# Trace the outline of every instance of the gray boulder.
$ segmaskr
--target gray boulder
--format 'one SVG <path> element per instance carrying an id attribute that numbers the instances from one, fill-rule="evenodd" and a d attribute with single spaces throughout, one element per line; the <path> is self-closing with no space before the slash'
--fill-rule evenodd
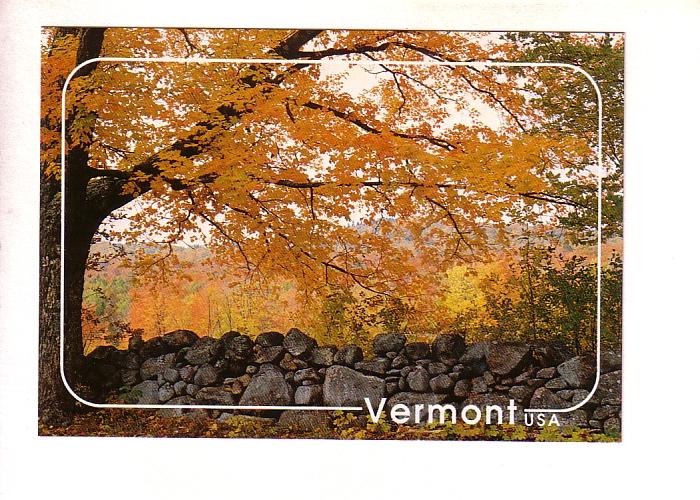
<path id="1" fill-rule="evenodd" d="M 622 359 L 621 352 L 619 351 L 606 350 L 601 352 L 601 364 L 602 372 L 605 373 L 620 370 L 622 366 Z"/>
<path id="2" fill-rule="evenodd" d="M 545 387 L 548 389 L 556 390 L 563 389 L 569 387 L 566 381 L 563 377 L 557 377 L 546 382 Z"/>
<path id="3" fill-rule="evenodd" d="M 172 383 L 173 384 L 180 380 L 180 376 L 178 370 L 174 368 L 169 368 L 165 370 L 164 369 L 163 375 L 164 379 L 168 382 Z"/>
<path id="4" fill-rule="evenodd" d="M 295 372 L 293 379 L 296 384 L 300 384 L 303 382 L 308 381 L 312 384 L 316 384 L 320 382 L 320 377 L 316 371 L 312 368 L 305 368 L 307 369 L 302 369 Z"/>
<path id="5" fill-rule="evenodd" d="M 283 341 L 283 346 L 287 352 L 296 357 L 302 356 L 308 354 L 317 344 L 316 340 L 312 338 L 295 328 L 291 328 Z"/>
<path id="6" fill-rule="evenodd" d="M 334 365 L 327 369 L 323 386 L 323 400 L 325 405 L 332 406 L 366 406 L 364 398 L 369 398 L 372 403 L 375 407 L 379 404 L 380 399 L 385 396 L 385 383 L 383 379 L 377 377 L 365 375 L 348 367 Z"/>
<path id="7" fill-rule="evenodd" d="M 438 375 L 446 373 L 450 371 L 448 366 L 441 362 L 432 362 L 427 366 L 428 372 L 432 375 Z"/>
<path id="8" fill-rule="evenodd" d="M 220 352 L 220 345 L 219 341 L 210 337 L 202 337 L 197 340 L 186 352 L 184 356 L 185 360 L 190 364 L 195 365 L 200 365 L 212 363 Z"/>
<path id="9" fill-rule="evenodd" d="M 531 350 L 533 362 L 540 367 L 553 367 L 572 357 L 574 355 L 565 346 L 555 343 L 536 343 L 531 345 Z"/>
<path id="10" fill-rule="evenodd" d="M 160 416 L 165 417 L 172 418 L 181 417 L 194 410 L 189 410 L 181 408 L 164 408 L 157 411 Z M 179 396 L 181 397 L 176 397 L 167 402 L 168 405 L 191 405 L 195 403 L 195 402 L 191 397 L 187 396 Z"/>
<path id="11" fill-rule="evenodd" d="M 466 372 L 472 376 L 479 376 L 489 369 L 486 360 L 486 356 L 491 345 L 487 342 L 477 342 L 479 343 L 469 344 L 465 346 L 465 350 L 463 354 L 460 358 L 459 363 L 465 367 Z"/>
<path id="12" fill-rule="evenodd" d="M 435 393 L 441 394 L 450 393 L 455 384 L 451 377 L 446 374 L 441 374 L 431 379 L 430 380 L 429 385 L 431 390 Z"/>
<path id="13" fill-rule="evenodd" d="M 412 342 L 406 344 L 404 350 L 405 355 L 411 360 L 426 359 L 430 357 L 431 353 L 429 344 L 425 342 Z"/>
<path id="14" fill-rule="evenodd" d="M 432 344 L 431 349 L 434 358 L 444 363 L 451 365 L 456 364 L 459 359 L 463 354 L 465 350 L 465 343 L 463 337 L 455 334 L 443 334 L 436 337 Z"/>
<path id="15" fill-rule="evenodd" d="M 295 357 L 288 353 L 285 353 L 282 360 L 280 361 L 279 366 L 285 370 L 290 371 L 294 371 L 306 368 L 308 367 L 308 364 L 304 361 Z"/>
<path id="16" fill-rule="evenodd" d="M 170 383 L 166 383 L 160 387 L 158 393 L 158 397 L 160 402 L 165 402 L 171 399 L 176 395 L 173 387 Z"/>
<path id="17" fill-rule="evenodd" d="M 463 379 L 456 382 L 453 390 L 454 394 L 457 398 L 464 398 L 468 396 L 470 389 L 470 385 L 468 380 Z"/>
<path id="18" fill-rule="evenodd" d="M 358 346 L 354 345 L 349 345 L 341 348 L 335 353 L 334 358 L 334 363 L 338 365 L 349 366 L 354 366 L 355 363 L 363 359 L 363 353 L 362 349 Z"/>
<path id="19" fill-rule="evenodd" d="M 166 369 L 170 368 L 174 365 L 175 359 L 175 353 L 171 353 L 152 358 L 146 359 L 141 366 L 140 371 L 140 375 L 143 380 L 147 380 L 155 378 L 159 375 L 162 375 Z"/>
<path id="20" fill-rule="evenodd" d="M 536 378 L 550 379 L 554 378 L 557 374 L 557 370 L 556 367 L 550 367 L 546 368 L 543 368 L 537 371 L 536 374 Z"/>
<path id="21" fill-rule="evenodd" d="M 246 335 L 241 335 L 239 334 L 235 336 L 222 337 L 222 344 L 224 353 L 224 357 L 230 363 L 243 365 L 250 359 L 253 353 L 253 341 Z"/>
<path id="22" fill-rule="evenodd" d="M 192 346 L 199 338 L 195 332 L 180 329 L 165 334 L 162 338 L 163 344 L 172 352 L 176 352 L 183 348 Z"/>
<path id="23" fill-rule="evenodd" d="M 531 398 L 529 405 L 531 409 L 563 409 L 573 406 L 571 403 L 557 396 L 554 392 L 544 387 L 540 387 L 535 390 Z"/>
<path id="24" fill-rule="evenodd" d="M 603 374 L 600 378 L 599 384 L 592 399 L 605 405 L 620 405 L 621 401 L 622 389 L 621 385 L 622 381 L 622 373 L 620 370 Z"/>
<path id="25" fill-rule="evenodd" d="M 561 427 L 588 427 L 588 419 L 587 412 L 582 409 L 578 409 L 568 412 L 558 413 L 557 417 Z"/>
<path id="26" fill-rule="evenodd" d="M 529 379 L 526 381 L 526 385 L 530 386 L 535 388 L 544 386 L 548 380 L 544 379 L 540 379 L 536 378 L 534 379 Z"/>
<path id="27" fill-rule="evenodd" d="M 406 379 L 409 387 L 412 391 L 419 392 L 426 392 L 430 390 L 430 378 L 429 374 L 425 368 L 421 367 L 417 367 L 417 368 L 408 373 Z"/>
<path id="28" fill-rule="evenodd" d="M 382 356 L 389 352 L 398 352 L 403 348 L 406 342 L 406 339 L 405 335 L 397 333 L 388 333 L 384 334 L 380 334 L 375 337 L 373 341 L 373 351 L 376 356 Z"/>
<path id="29" fill-rule="evenodd" d="M 515 384 L 519 384 L 526 383 L 530 380 L 534 379 L 538 377 L 539 369 L 536 367 L 531 367 L 512 379 Z M 543 370 L 553 370 L 550 372 L 543 372 L 546 373 L 550 373 L 550 376 L 545 378 L 552 378 L 558 375 L 555 368 L 549 368 Z"/>
<path id="30" fill-rule="evenodd" d="M 253 362 L 260 364 L 267 363 L 275 363 L 279 362 L 282 358 L 284 354 L 284 348 L 281 346 L 269 346 L 255 345 L 253 349 Z"/>
<path id="31" fill-rule="evenodd" d="M 379 357 L 371 360 L 365 361 L 360 361 L 355 364 L 355 369 L 365 372 L 379 374 L 385 374 L 389 370 L 391 362 L 390 360 L 386 358 Z"/>
<path id="32" fill-rule="evenodd" d="M 333 365 L 334 359 L 337 349 L 335 346 L 325 346 L 323 347 L 316 347 L 311 350 L 311 354 L 310 361 L 313 365 L 327 367 Z"/>
<path id="33" fill-rule="evenodd" d="M 576 405 L 585 400 L 588 396 L 590 392 L 588 390 L 582 389 L 576 389 L 571 391 L 571 399 L 572 405 Z"/>
<path id="34" fill-rule="evenodd" d="M 527 345 L 516 343 L 508 343 L 490 347 L 486 356 L 486 360 L 489 367 L 490 371 L 500 376 L 512 376 L 522 371 L 531 360 L 530 353 L 530 349 Z"/>
<path id="35" fill-rule="evenodd" d="M 244 374 L 235 378 L 235 380 L 237 380 L 241 383 L 244 388 L 247 387 L 252 379 L 252 375 L 248 374 Z"/>
<path id="36" fill-rule="evenodd" d="M 400 369 L 409 365 L 409 359 L 403 354 L 399 354 L 391 360 L 391 368 L 396 369 Z"/>
<path id="37" fill-rule="evenodd" d="M 265 363 L 258 368 L 258 372 L 260 373 L 264 373 L 268 371 L 272 371 L 276 372 L 280 371 L 279 366 L 278 368 L 275 364 L 269 363 Z"/>
<path id="38" fill-rule="evenodd" d="M 194 383 L 200 386 L 208 386 L 213 384 L 217 381 L 218 377 L 218 373 L 216 369 L 212 366 L 207 363 L 199 368 L 194 377 Z"/>
<path id="39" fill-rule="evenodd" d="M 232 394 L 226 388 L 218 387 L 204 387 L 197 392 L 195 397 L 198 402 L 202 404 L 227 405 L 231 405 L 235 404 L 235 400 Z"/>
<path id="40" fill-rule="evenodd" d="M 587 355 L 585 356 L 578 356 L 564 362 L 557 366 L 557 370 L 561 377 L 573 388 L 591 388 L 596 374 L 596 361 L 593 356 Z"/>
<path id="41" fill-rule="evenodd" d="M 157 382 L 153 380 L 145 380 L 132 388 L 131 394 L 137 399 L 136 404 L 159 404 L 160 400 L 158 396 L 159 386 Z"/>
<path id="42" fill-rule="evenodd" d="M 301 386 L 296 389 L 294 399 L 295 404 L 300 405 L 316 405 L 321 403 L 323 396 L 323 390 L 321 385 L 309 385 L 307 386 Z"/>
<path id="43" fill-rule="evenodd" d="M 514 386 L 510 388 L 509 393 L 508 392 L 509 397 L 520 403 L 524 405 L 528 405 L 531 397 L 534 392 L 534 388 L 526 386 Z"/>
<path id="44" fill-rule="evenodd" d="M 192 398 L 188 396 L 179 396 L 181 397 L 176 397 L 172 399 L 167 403 L 170 405 L 194 405 L 196 401 Z"/>
<path id="45" fill-rule="evenodd" d="M 289 405 L 293 402 L 294 394 L 292 387 L 285 380 L 283 372 L 277 368 L 262 370 L 252 377 L 243 394 L 240 400 L 240 405 L 249 406 L 285 406 Z"/>
<path id="46" fill-rule="evenodd" d="M 566 389 L 557 391 L 556 390 L 556 394 L 563 399 L 568 400 L 566 401 L 571 401 L 574 391 L 573 389 Z"/>
<path id="47" fill-rule="evenodd" d="M 197 369 L 195 366 L 190 365 L 186 365 L 179 369 L 179 375 L 182 380 L 188 383 L 192 382 Z"/>
<path id="48" fill-rule="evenodd" d="M 245 389 L 244 385 L 243 384 L 240 380 L 236 379 L 234 381 L 227 385 L 227 388 L 233 395 L 238 396 L 242 395 Z"/>
<path id="49" fill-rule="evenodd" d="M 172 385 L 174 390 L 175 390 L 175 394 L 178 396 L 182 396 L 186 394 L 186 391 L 187 383 L 181 380 Z"/>
<path id="50" fill-rule="evenodd" d="M 274 331 L 270 331 L 259 334 L 255 339 L 255 343 L 263 347 L 267 347 L 282 346 L 284 340 L 284 336 L 282 333 Z"/>
<path id="51" fill-rule="evenodd" d="M 484 377 L 483 376 L 472 379 L 471 384 L 472 382 L 472 391 L 475 393 L 484 393 L 488 391 L 488 385 Z"/>
<path id="52" fill-rule="evenodd" d="M 619 415 L 620 407 L 618 407 L 607 405 L 602 405 L 595 409 L 593 413 L 593 418 L 600 420 L 605 420 L 610 417 Z"/>
<path id="53" fill-rule="evenodd" d="M 598 420 L 592 419 L 588 421 L 589 426 L 594 429 L 598 429 L 598 430 L 602 429 L 602 425 L 604 425 Z"/>
<path id="54" fill-rule="evenodd" d="M 284 355 L 284 356 L 280 362 L 280 367 L 288 371 L 294 371 L 301 370 L 308 367 L 309 365 L 306 361 L 296 358 L 287 352 Z"/>

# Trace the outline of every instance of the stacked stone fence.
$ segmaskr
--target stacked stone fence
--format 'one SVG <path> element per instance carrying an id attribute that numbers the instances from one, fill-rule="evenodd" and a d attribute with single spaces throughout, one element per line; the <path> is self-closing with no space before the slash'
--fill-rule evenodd
<path id="1" fill-rule="evenodd" d="M 286 335 L 278 332 L 263 332 L 254 338 L 230 331 L 220 338 L 200 337 L 192 331 L 178 330 L 144 341 L 137 337 L 131 338 L 128 349 L 120 350 L 110 346 L 99 346 L 87 356 L 87 372 L 104 399 L 119 393 L 125 402 L 141 405 L 273 406 L 300 406 L 298 410 L 268 411 L 264 414 L 283 423 L 305 422 L 299 417 L 307 415 L 307 424 L 318 425 L 332 412 L 303 410 L 308 406 L 361 407 L 367 412 L 366 397 L 375 409 L 385 397 L 385 411 L 400 403 L 408 405 L 452 404 L 456 407 L 498 405 L 505 408 L 512 399 L 518 406 L 518 423 L 522 423 L 524 409 L 553 409 L 570 408 L 589 398 L 579 409 L 558 414 L 560 424 L 602 430 L 608 433 L 620 433 L 621 385 L 621 359 L 619 353 L 602 351 L 598 385 L 592 396 L 588 397 L 598 374 L 595 354 L 575 355 L 558 343 L 503 343 L 483 342 L 466 344 L 463 338 L 454 334 L 439 335 L 431 342 L 408 342 L 403 333 L 380 334 L 373 339 L 372 353 L 365 353 L 358 345 L 318 346 L 316 340 L 293 327 Z M 161 409 L 163 415 L 229 415 L 246 411 L 227 408 L 223 410 Z"/>

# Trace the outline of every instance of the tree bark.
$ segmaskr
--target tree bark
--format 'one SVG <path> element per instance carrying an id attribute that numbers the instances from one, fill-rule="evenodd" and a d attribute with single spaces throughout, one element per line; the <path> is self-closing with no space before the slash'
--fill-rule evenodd
<path id="1" fill-rule="evenodd" d="M 39 343 L 39 416 L 41 422 L 51 425 L 64 425 L 70 422 L 75 402 L 65 387 L 61 376 L 60 363 L 61 256 L 61 197 L 60 192 L 50 197 L 50 193 L 42 193 L 40 241 L 40 320 Z M 86 214 L 81 217 L 75 217 L 76 207 L 66 207 L 66 219 L 72 222 L 66 227 L 64 265 L 64 374 L 69 385 L 79 394 L 80 376 L 83 361 L 81 316 L 84 274 L 92 236 L 101 220 L 93 214 Z"/>
<path id="2" fill-rule="evenodd" d="M 64 386 L 61 374 L 60 359 L 61 262 L 61 197 L 65 197 L 66 220 L 65 249 L 64 354 L 64 372 L 68 382 L 73 388 L 77 385 L 83 358 L 81 318 L 84 272 L 92 236 L 104 217 L 91 211 L 86 202 L 87 185 L 89 180 L 88 153 L 80 148 L 69 151 L 66 160 L 66 193 L 61 193 L 60 181 L 45 176 L 43 164 L 41 168 L 40 207 L 40 258 L 38 415 L 40 422 L 49 425 L 65 425 L 70 422 L 76 402 Z M 79 34 L 80 40 L 76 60 L 76 66 L 89 59 L 99 56 L 104 35 L 104 29 L 59 29 L 55 37 Z M 87 75 L 95 67 L 91 65 L 80 72 Z"/>
<path id="3" fill-rule="evenodd" d="M 60 219 L 61 214 L 60 194 L 55 193 L 54 183 L 42 178 L 41 187 L 40 240 L 40 288 L 39 317 L 39 375 L 38 380 L 39 418 L 42 423 L 53 425 L 66 425 L 70 420 L 74 401 L 63 385 L 60 373 L 59 331 L 60 327 Z"/>

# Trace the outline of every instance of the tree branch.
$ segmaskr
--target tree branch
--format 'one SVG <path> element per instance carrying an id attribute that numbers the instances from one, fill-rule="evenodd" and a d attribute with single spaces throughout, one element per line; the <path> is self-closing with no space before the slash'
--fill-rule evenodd
<path id="1" fill-rule="evenodd" d="M 300 49 L 310 41 L 323 32 L 323 30 L 297 30 L 283 41 L 283 42 L 271 50 L 273 52 L 287 59 L 296 59 L 300 58 Z"/>
<path id="2" fill-rule="evenodd" d="M 324 105 L 309 101 L 302 105 L 306 108 L 330 112 L 335 116 L 345 121 L 352 123 L 362 130 L 374 134 L 381 134 L 380 130 L 371 126 L 357 118 L 351 117 L 349 113 Z M 394 131 L 389 131 L 390 134 L 397 137 L 413 140 L 423 140 L 443 149 L 450 151 L 457 147 L 446 140 L 420 134 L 410 134 Z"/>

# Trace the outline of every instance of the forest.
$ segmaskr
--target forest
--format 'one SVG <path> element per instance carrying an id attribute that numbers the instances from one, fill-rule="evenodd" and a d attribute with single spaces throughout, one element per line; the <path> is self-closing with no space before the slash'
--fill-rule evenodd
<path id="1" fill-rule="evenodd" d="M 599 325 L 602 348 L 619 350 L 622 342 L 623 37 L 611 34 L 366 31 L 319 30 L 91 29 L 45 28 L 42 39 L 41 242 L 40 421 L 53 424 L 69 422 L 75 410 L 59 374 L 77 387 L 82 383 L 85 356 L 99 346 L 125 347 L 134 335 L 146 340 L 182 328 L 218 339 L 231 330 L 254 338 L 262 332 L 301 329 L 322 345 L 356 344 L 368 349 L 376 334 L 401 332 L 412 341 L 430 341 L 439 334 L 454 333 L 469 341 L 557 341 L 577 353 L 595 352 Z"/>
<path id="2" fill-rule="evenodd" d="M 87 273 L 83 304 L 83 334 L 85 355 L 100 345 L 126 346 L 130 337 L 137 332 L 144 340 L 178 329 L 188 329 L 217 338 L 232 329 L 251 336 L 267 331 L 286 331 L 296 326 L 312 335 L 320 344 L 341 345 L 350 341 L 368 349 L 372 338 L 381 333 L 404 332 L 414 341 L 428 341 L 443 332 L 459 333 L 468 341 L 526 341 L 547 340 L 563 342 L 577 352 L 594 351 L 596 346 L 596 265 L 590 248 L 575 249 L 525 243 L 521 248 L 483 263 L 458 264 L 444 271 L 439 280 L 408 298 L 388 297 L 369 292 L 354 283 L 349 286 L 325 286 L 310 298 L 301 296 L 292 280 L 272 280 L 252 285 L 221 266 L 212 266 L 211 257 L 204 247 L 175 249 L 179 272 L 170 271 L 162 280 L 147 281 L 135 274 L 125 262 L 104 264 Z M 603 348 L 619 348 L 621 340 L 621 302 L 622 268 L 620 241 L 616 240 L 605 246 L 602 285 L 605 308 L 601 320 L 601 339 Z M 93 250 L 94 256 L 101 255 L 97 244 Z"/>

